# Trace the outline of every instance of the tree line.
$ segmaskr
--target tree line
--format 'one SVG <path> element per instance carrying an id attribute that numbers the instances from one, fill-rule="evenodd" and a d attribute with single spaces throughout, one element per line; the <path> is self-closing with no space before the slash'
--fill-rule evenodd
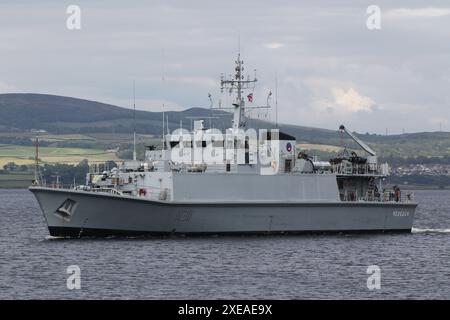
<path id="1" fill-rule="evenodd" d="M 52 183 L 58 180 L 61 184 L 68 185 L 75 183 L 77 184 L 84 184 L 86 179 L 86 175 L 89 171 L 89 161 L 86 158 L 75 165 L 71 164 L 62 164 L 58 163 L 54 164 L 45 164 L 40 166 L 40 171 L 46 183 Z M 30 173 L 34 172 L 34 165 L 18 165 L 13 162 L 9 162 L 3 166 L 3 173 Z M 107 161 L 104 165 L 105 169 L 108 168 L 110 169 L 118 165 L 113 161 Z"/>

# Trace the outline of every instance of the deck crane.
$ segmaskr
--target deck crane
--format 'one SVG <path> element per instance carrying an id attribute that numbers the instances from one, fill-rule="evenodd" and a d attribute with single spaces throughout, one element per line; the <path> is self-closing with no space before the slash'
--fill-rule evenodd
<path id="1" fill-rule="evenodd" d="M 376 152 L 372 149 L 366 144 L 358 138 L 343 125 L 340 125 L 339 130 L 342 132 L 344 132 L 352 138 L 361 148 L 372 156 L 376 156 Z"/>
<path id="2" fill-rule="evenodd" d="M 340 125 L 339 128 L 340 131 L 345 133 L 354 141 L 365 151 L 370 155 L 362 162 L 367 162 L 367 163 L 372 170 L 375 170 L 377 165 L 377 157 L 376 152 L 365 143 L 357 137 L 351 132 L 343 125 Z M 355 153 L 353 153 L 355 158 L 360 159 L 364 159 L 362 158 L 357 157 Z"/>

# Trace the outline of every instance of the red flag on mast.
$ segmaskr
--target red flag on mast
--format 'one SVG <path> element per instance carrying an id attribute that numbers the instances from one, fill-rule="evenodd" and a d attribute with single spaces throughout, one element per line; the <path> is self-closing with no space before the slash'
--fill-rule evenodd
<path id="1" fill-rule="evenodd" d="M 251 94 L 247 95 L 248 101 L 251 102 L 253 101 L 253 93 L 249 93 Z"/>

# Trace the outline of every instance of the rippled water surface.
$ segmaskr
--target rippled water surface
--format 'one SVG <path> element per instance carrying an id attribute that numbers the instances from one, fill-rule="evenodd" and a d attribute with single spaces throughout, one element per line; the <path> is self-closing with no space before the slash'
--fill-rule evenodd
<path id="1" fill-rule="evenodd" d="M 281 236 L 128 239 L 56 239 L 49 237 L 44 219 L 32 194 L 26 190 L 0 190 L 0 298 L 7 299 L 17 298 L 36 299 L 50 298 L 87 299 L 109 298 L 142 299 L 234 299 L 264 298 L 268 299 L 355 298 L 450 298 L 450 191 L 414 191 L 419 204 L 412 234 Z M 81 290 L 68 290 L 66 284 L 67 275 L 66 270 L 69 265 L 78 265 L 81 270 Z M 368 265 L 378 265 L 381 269 L 381 290 L 367 290 L 367 269 Z"/>

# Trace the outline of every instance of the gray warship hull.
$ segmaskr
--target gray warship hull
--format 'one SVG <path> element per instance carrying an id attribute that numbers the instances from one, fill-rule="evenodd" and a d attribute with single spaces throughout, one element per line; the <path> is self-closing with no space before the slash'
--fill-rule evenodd
<path id="1" fill-rule="evenodd" d="M 184 234 L 189 235 L 224 234 L 278 234 L 354 232 L 411 232 L 414 215 L 417 204 L 410 202 L 355 202 L 335 201 L 321 202 L 303 201 L 251 201 L 217 202 L 162 201 L 136 198 L 130 196 L 114 195 L 103 193 L 40 187 L 30 187 L 30 191 L 34 193 L 44 215 L 51 235 L 73 237 L 118 235 L 123 236 Z"/>

